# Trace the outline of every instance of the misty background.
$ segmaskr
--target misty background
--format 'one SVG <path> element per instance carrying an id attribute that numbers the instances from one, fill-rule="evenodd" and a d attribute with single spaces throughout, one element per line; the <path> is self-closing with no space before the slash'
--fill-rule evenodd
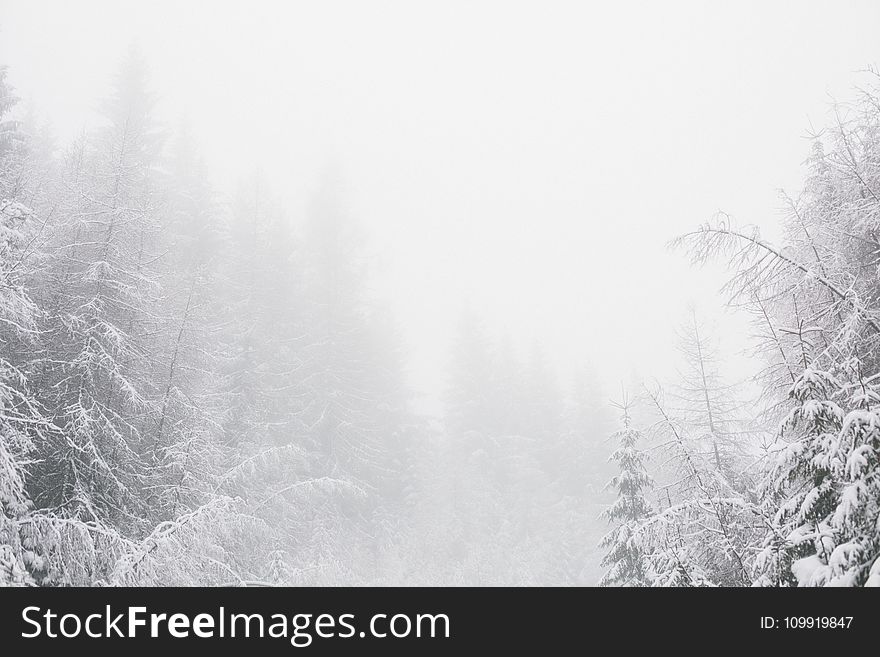
<path id="1" fill-rule="evenodd" d="M 217 274 L 207 286 L 203 346 L 216 338 L 209 328 L 251 317 L 257 327 L 218 338 L 218 352 L 240 349 L 280 368 L 260 377 L 288 377 L 258 421 L 235 409 L 247 394 L 218 380 L 233 373 L 198 362 L 211 377 L 187 382 L 195 390 L 229 394 L 199 432 L 218 425 L 251 442 L 206 459 L 222 471 L 288 442 L 315 452 L 293 468 L 272 463 L 279 482 L 259 496 L 227 491 L 263 512 L 277 502 L 323 509 L 286 519 L 297 540 L 273 537 L 272 577 L 254 566 L 238 579 L 284 583 L 598 583 L 610 493 L 601 489 L 616 468 L 608 463 L 620 409 L 610 399 L 687 379 L 694 331 L 711 342 L 719 389 L 742 384 L 739 400 L 722 406 L 755 444 L 767 433 L 742 416 L 759 392 L 750 378 L 763 370 L 748 314 L 730 307 L 720 289 L 729 275 L 722 261 L 696 268 L 668 243 L 724 211 L 772 240 L 783 239 L 781 188 L 796 194 L 803 184 L 811 134 L 827 124 L 835 98 L 850 98 L 863 70 L 876 61 L 880 8 L 873 2 L 609 3 L 392 2 L 0 1 L 0 65 L 7 66 L 6 82 L 19 99 L 13 115 L 60 162 L 108 127 L 107 101 L 142 73 L 157 139 L 154 167 L 172 207 L 193 195 L 178 167 L 185 160 L 225 239 L 241 239 L 253 225 L 269 226 L 240 262 L 217 246 L 218 273 L 205 274 L 193 250 L 216 248 L 198 236 L 155 242 L 156 258 L 182 251 L 157 280 L 167 289 Z M 322 353 L 297 343 L 338 320 L 370 337 Z M 308 397 L 356 400 L 332 432 L 322 434 Z M 298 481 L 326 481 L 343 491 L 334 502 L 288 499 L 286 491 Z M 76 581 L 157 582 L 135 574 L 128 568 L 94 564 Z M 338 391 L 329 371 L 374 358 Z M 109 523 L 136 544 L 151 532 L 85 514 L 83 521 Z M 291 341 L 300 375 L 281 368 L 283 336 Z M 163 427 L 169 392 L 155 383 Z M 332 441 L 372 446 L 339 455 Z M 180 496 L 153 523 L 178 517 Z M 23 202 L 49 216 L 54 201 Z M 432 550 L 445 532 L 460 542 Z M 289 282 L 275 264 L 293 262 Z M 282 412 L 288 392 L 300 407 Z M 476 513 L 468 500 L 493 500 Z M 486 460 L 505 466 L 486 476 Z M 329 560 L 347 565 L 320 571 Z M 633 416 L 656 422 L 655 412 Z"/>
<path id="2" fill-rule="evenodd" d="M 622 3 L 586 7 L 583 3 L 421 3 L 151 2 L 36 2 L 3 2 L 0 55 L 19 94 L 47 121 L 60 146 L 100 120 L 95 111 L 123 54 L 135 43 L 149 65 L 157 115 L 171 130 L 185 120 L 199 143 L 215 182 L 222 191 L 258 169 L 286 205 L 291 221 L 301 221 L 310 192 L 325 167 L 338 166 L 347 184 L 347 203 L 369 234 L 373 293 L 389 300 L 407 343 L 412 384 L 432 399 L 441 387 L 454 324 L 465 303 L 478 307 L 493 332 L 507 334 L 523 349 L 537 339 L 567 377 L 572 364 L 590 364 L 610 396 L 633 370 L 655 376 L 673 367 L 672 335 L 692 302 L 714 317 L 722 305 L 716 294 L 721 278 L 695 274 L 682 257 L 666 251 L 665 242 L 722 210 L 772 232 L 777 222 L 778 190 L 798 188 L 809 126 L 823 126 L 831 97 L 847 97 L 858 71 L 877 60 L 872 35 L 880 11 L 872 2 L 752 2 L 713 6 L 698 2 Z M 718 328 L 732 353 L 740 347 L 741 325 L 726 315 Z M 647 316 L 653 330 L 641 330 Z"/>

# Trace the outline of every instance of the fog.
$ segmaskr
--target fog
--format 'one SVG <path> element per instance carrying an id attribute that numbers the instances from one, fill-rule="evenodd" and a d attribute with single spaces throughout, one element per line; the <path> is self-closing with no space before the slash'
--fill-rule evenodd
<path id="1" fill-rule="evenodd" d="M 133 42 L 145 52 L 163 118 L 170 126 L 187 119 L 220 183 L 228 183 L 259 169 L 289 202 L 294 221 L 321 169 L 331 161 L 345 170 L 353 213 L 369 228 L 375 255 L 376 292 L 390 299 L 413 352 L 412 373 L 419 387 L 430 393 L 442 385 L 443 360 L 455 318 L 465 300 L 481 308 L 492 328 L 526 344 L 539 339 L 560 364 L 588 362 L 614 390 L 633 368 L 646 374 L 668 367 L 673 331 L 692 302 L 716 312 L 718 279 L 701 279 L 664 244 L 721 210 L 773 230 L 779 188 L 797 190 L 808 127 L 823 125 L 831 96 L 846 96 L 858 70 L 877 60 L 872 35 L 880 10 L 872 3 L 745 3 L 713 8 L 699 2 L 606 4 L 444 3 L 440 8 L 405 2 L 185 2 L 4 2 L 0 59 L 10 66 L 10 80 L 50 123 L 62 143 L 95 122 L 95 109 L 122 55 Z M 641 330 L 648 317 L 653 331 Z"/>
<path id="2" fill-rule="evenodd" d="M 441 436 L 450 429 L 449 396 L 456 383 L 456 344 L 463 321 L 483 325 L 491 343 L 526 368 L 541 354 L 560 393 L 569 433 L 577 406 L 577 375 L 589 378 L 591 408 L 601 409 L 586 457 L 602 473 L 572 486 L 595 491 L 583 518 L 591 551 L 604 530 L 595 515 L 613 499 L 599 494 L 618 412 L 609 402 L 624 387 L 639 395 L 642 383 L 675 387 L 688 365 L 679 347 L 683 325 L 703 326 L 717 351 L 718 380 L 745 385 L 765 366 L 746 313 L 731 307 L 720 289 L 730 274 L 723 260 L 696 267 L 668 242 L 725 212 L 738 224 L 755 224 L 769 240 L 783 240 L 781 188 L 796 196 L 803 187 L 811 133 L 828 124 L 834 99 L 848 100 L 865 80 L 859 72 L 876 62 L 880 9 L 875 2 L 602 3 L 472 2 L 173 2 L 2 0 L 0 4 L 0 65 L 8 66 L 7 81 L 21 100 L 15 113 L 36 131 L 49 130 L 57 156 L 107 123 L 101 104 L 128 54 L 137 51 L 148 69 L 148 87 L 157 95 L 153 115 L 170 145 L 185 127 L 197 146 L 221 215 L 241 201 L 241 186 L 257 178 L 298 240 L 308 240 L 315 203 L 333 206 L 356 223 L 360 242 L 356 278 L 370 304 L 388 314 L 389 333 L 398 340 L 407 410 Z M 592 551 L 588 571 L 571 582 L 595 583 L 599 573 Z M 547 575 L 506 581 L 551 582 Z"/>

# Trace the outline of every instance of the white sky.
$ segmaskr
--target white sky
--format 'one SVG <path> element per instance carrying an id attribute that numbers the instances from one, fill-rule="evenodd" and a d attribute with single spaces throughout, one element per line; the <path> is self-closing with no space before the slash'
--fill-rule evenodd
<path id="1" fill-rule="evenodd" d="M 692 301 L 708 316 L 719 312 L 718 277 L 690 269 L 682 255 L 666 252 L 665 241 L 723 209 L 743 223 L 757 222 L 773 235 L 778 187 L 796 191 L 808 145 L 803 137 L 810 124 L 824 125 L 830 94 L 846 100 L 859 70 L 880 60 L 880 2 L 759 2 L 499 2 L 91 1 L 0 0 L 0 63 L 9 64 L 11 82 L 52 123 L 61 144 L 89 124 L 120 56 L 137 40 L 150 62 L 164 117 L 172 125 L 187 114 L 222 187 L 259 166 L 289 203 L 294 219 L 301 213 L 308 192 L 328 161 L 338 162 L 352 187 L 351 206 L 371 232 L 378 268 L 377 292 L 391 300 L 412 353 L 413 380 L 423 389 L 436 389 L 463 300 L 484 311 L 492 330 L 506 331 L 521 345 L 538 338 L 563 367 L 588 360 L 610 388 L 636 368 L 644 375 L 665 375 L 673 362 L 673 328 L 683 320 Z M 742 346 L 742 323 L 719 315 L 719 332 L 729 349 Z"/>

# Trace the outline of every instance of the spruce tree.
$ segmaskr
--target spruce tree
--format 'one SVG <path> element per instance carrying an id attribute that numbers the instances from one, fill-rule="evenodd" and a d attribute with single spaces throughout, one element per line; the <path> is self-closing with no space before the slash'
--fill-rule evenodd
<path id="1" fill-rule="evenodd" d="M 616 584 L 640 586 L 650 584 L 638 535 L 641 522 L 651 514 L 651 507 L 644 494 L 653 484 L 645 469 L 645 454 L 638 448 L 643 435 L 633 424 L 630 412 L 632 405 L 625 394 L 623 400 L 613 405 L 621 411 L 621 428 L 611 436 L 618 441 L 619 447 L 612 453 L 611 460 L 617 464 L 619 471 L 608 483 L 608 487 L 617 492 L 617 499 L 602 515 L 616 527 L 601 540 L 600 546 L 608 549 L 601 564 L 608 569 L 600 582 L 603 586 Z"/>

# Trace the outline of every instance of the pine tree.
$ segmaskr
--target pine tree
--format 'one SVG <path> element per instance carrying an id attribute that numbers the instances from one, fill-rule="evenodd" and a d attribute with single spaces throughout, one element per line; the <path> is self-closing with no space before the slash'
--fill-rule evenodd
<path id="1" fill-rule="evenodd" d="M 37 348 L 42 310 L 29 293 L 26 274 L 31 266 L 39 223 L 32 209 L 16 199 L 22 195 L 21 176 L 25 154 L 18 122 L 10 119 L 9 115 L 17 100 L 5 81 L 6 69 L 0 67 L 0 586 L 32 584 L 44 576 L 47 566 L 44 546 L 35 544 L 32 534 L 21 524 L 32 516 L 34 505 L 31 498 L 33 486 L 29 464 L 40 457 L 38 451 L 54 427 L 44 415 L 29 380 L 29 354 Z"/>
<path id="2" fill-rule="evenodd" d="M 735 273 L 727 287 L 733 302 L 751 309 L 762 328 L 761 350 L 767 360 L 765 399 L 771 404 L 771 415 L 784 415 L 765 480 L 761 505 L 755 510 L 763 526 L 761 547 L 753 566 L 759 583 L 766 585 L 861 585 L 876 582 L 877 563 L 875 483 L 877 471 L 873 381 L 880 364 L 877 358 L 880 331 L 878 287 L 867 271 L 876 271 L 875 238 L 877 222 L 880 140 L 880 108 L 876 84 L 847 107 L 835 107 L 833 124 L 823 133 L 814 135 L 807 179 L 799 197 L 786 197 L 785 242 L 780 247 L 763 239 L 755 228 L 739 228 L 726 216 L 683 238 L 697 263 L 718 255 L 727 256 Z"/>
<path id="3" fill-rule="evenodd" d="M 638 537 L 639 525 L 651 514 L 652 508 L 643 493 L 653 485 L 644 467 L 645 455 L 638 449 L 643 434 L 633 426 L 630 413 L 631 403 L 625 395 L 622 401 L 613 405 L 622 412 L 621 421 L 622 427 L 611 436 L 620 443 L 610 459 L 618 465 L 619 473 L 608 482 L 608 487 L 616 491 L 617 499 L 602 515 L 616 527 L 602 539 L 600 546 L 608 549 L 601 564 L 609 569 L 601 580 L 601 585 L 619 584 L 640 586 L 649 584 L 648 575 Z"/>
<path id="4" fill-rule="evenodd" d="M 359 499 L 362 491 L 323 467 L 309 424 L 310 396 L 305 357 L 309 344 L 319 339 L 309 327 L 299 246 L 295 243 L 287 215 L 259 173 L 240 186 L 233 205 L 225 239 L 228 249 L 219 267 L 221 311 L 219 370 L 219 391 L 226 411 L 220 416 L 218 437 L 237 460 L 223 477 L 223 491 L 251 499 L 249 514 L 264 520 L 272 530 L 267 551 L 283 545 L 291 557 L 291 569 L 313 570 L 316 552 L 333 549 L 316 540 L 331 515 L 338 513 L 343 500 Z"/>
<path id="5" fill-rule="evenodd" d="M 343 182 L 338 172 L 328 171 L 322 178 L 309 206 L 305 238 L 307 313 L 308 330 L 314 338 L 304 348 L 304 379 L 308 382 L 306 392 L 308 402 L 303 418 L 329 473 L 337 472 L 367 487 L 373 487 L 388 474 L 389 463 L 388 446 L 383 435 L 396 427 L 384 425 L 391 417 L 384 412 L 391 411 L 394 383 L 370 355 L 376 347 L 370 325 L 371 309 L 365 295 L 364 280 L 368 273 L 364 268 L 361 229 L 347 207 Z"/>
<path id="6" fill-rule="evenodd" d="M 33 286 L 47 310 L 41 330 L 41 345 L 33 374 L 42 391 L 40 399 L 59 431 L 35 472 L 44 483 L 35 501 L 40 506 L 64 506 L 71 515 L 137 525 L 144 501 L 145 467 L 155 458 L 154 445 L 143 433 L 152 408 L 145 376 L 149 370 L 150 338 L 157 324 L 154 303 L 159 287 L 149 263 L 154 260 L 155 196 L 152 174 L 158 145 L 150 118 L 151 98 L 146 90 L 143 62 L 133 54 L 122 67 L 115 90 L 106 106 L 107 123 L 93 142 L 84 142 L 68 156 L 66 193 L 43 264 L 43 278 Z"/>
<path id="7" fill-rule="evenodd" d="M 28 481 L 27 462 L 33 455 L 36 441 L 40 441 L 49 428 L 31 394 L 25 373 L 10 358 L 33 345 L 38 310 L 21 284 L 20 277 L 16 270 L 24 258 L 33 218 L 28 209 L 19 203 L 0 200 L 0 313 L 0 585 L 29 583 L 33 580 L 24 565 L 41 566 L 34 550 L 22 542 L 18 520 L 27 515 L 33 506 L 27 490 Z"/>
<path id="8" fill-rule="evenodd" d="M 813 586 L 821 585 L 850 586 L 863 585 L 869 578 L 870 571 L 878 556 L 876 525 L 878 518 L 876 469 L 878 439 L 877 394 L 870 382 L 862 381 L 849 396 L 834 376 L 815 367 L 810 367 L 803 372 L 792 387 L 791 397 L 795 404 L 780 429 L 787 446 L 779 454 L 771 474 L 767 503 L 775 512 L 761 552 L 756 562 L 761 584 Z M 849 411 L 845 411 L 835 400 L 847 403 Z"/>
<path id="9" fill-rule="evenodd" d="M 849 399 L 849 411 L 844 418 L 838 440 L 830 446 L 832 451 L 827 464 L 837 470 L 841 481 L 840 495 L 829 523 L 836 533 L 836 544 L 828 559 L 831 584 L 880 586 L 877 574 L 880 570 L 880 534 L 877 530 L 880 525 L 880 462 L 880 392 L 872 382 L 861 379 Z"/>
<path id="10" fill-rule="evenodd" d="M 787 442 L 772 470 L 767 500 L 773 513 L 771 528 L 757 562 L 761 583 L 777 585 L 793 584 L 806 575 L 805 569 L 813 563 L 826 567 L 834 542 L 832 529 L 829 523 L 836 496 L 836 484 L 833 470 L 827 460 L 828 450 L 841 428 L 844 412 L 833 399 L 839 391 L 839 384 L 831 374 L 814 367 L 807 367 L 792 386 L 790 396 L 795 404 L 784 421 L 781 430 Z"/>

